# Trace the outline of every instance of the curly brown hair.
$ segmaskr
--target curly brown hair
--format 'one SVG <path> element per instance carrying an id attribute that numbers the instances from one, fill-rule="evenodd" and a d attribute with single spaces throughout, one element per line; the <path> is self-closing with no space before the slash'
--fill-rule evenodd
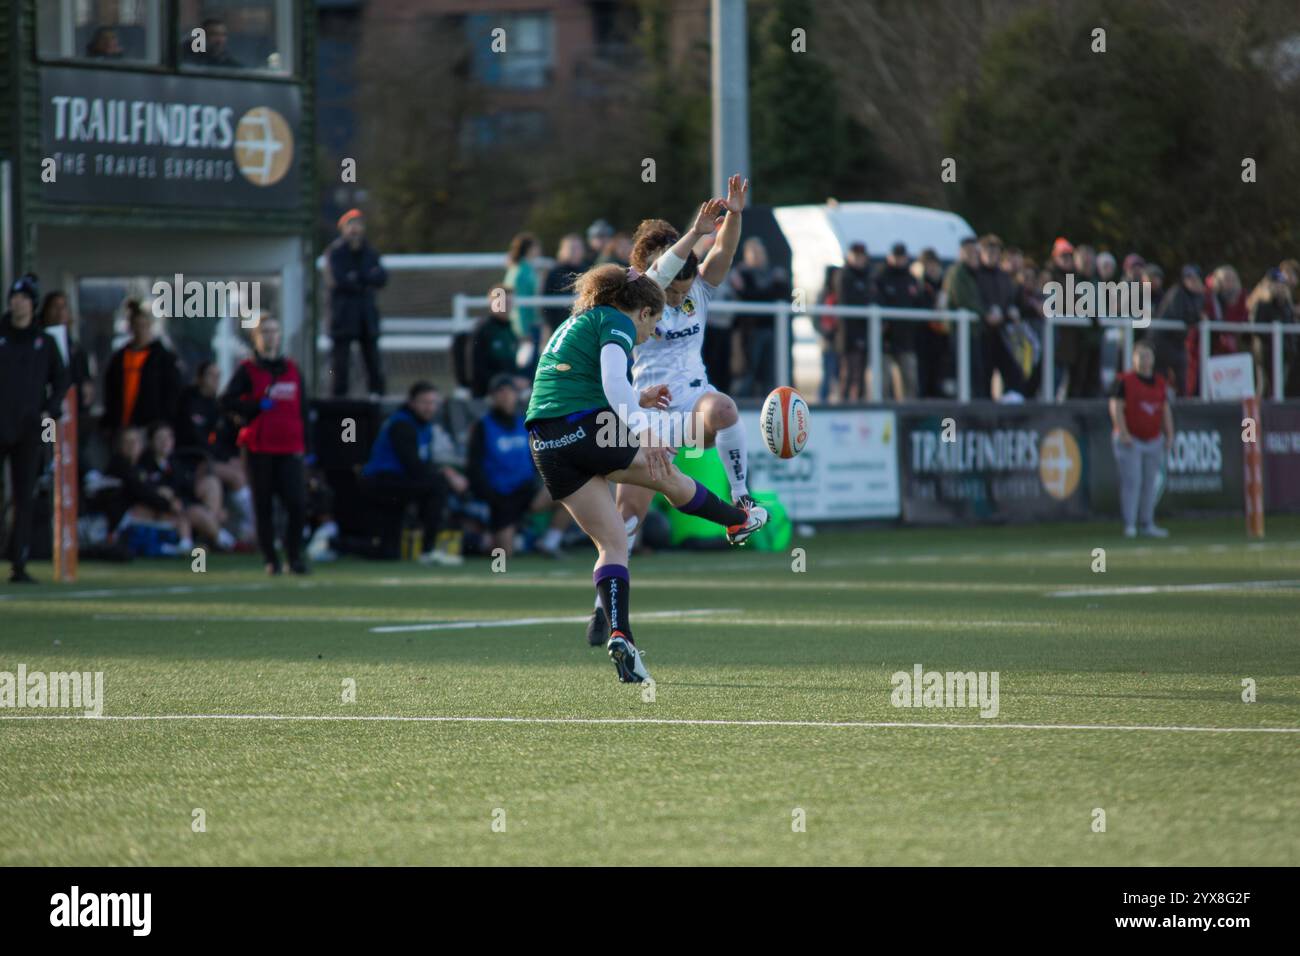
<path id="1" fill-rule="evenodd" d="M 628 269 L 616 264 L 606 264 L 589 270 L 577 279 L 574 286 L 576 296 L 573 308 L 574 316 L 598 306 L 611 306 L 630 315 L 648 307 L 656 313 L 663 311 L 665 303 L 663 290 L 653 280 L 634 269 Z"/>

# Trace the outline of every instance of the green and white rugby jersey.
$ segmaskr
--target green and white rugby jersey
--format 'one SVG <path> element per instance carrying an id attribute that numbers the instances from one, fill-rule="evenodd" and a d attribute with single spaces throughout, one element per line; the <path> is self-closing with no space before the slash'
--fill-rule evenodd
<path id="1" fill-rule="evenodd" d="M 631 319 L 613 307 L 599 306 L 575 316 L 571 316 L 556 329 L 540 356 L 525 421 L 566 416 L 577 412 L 608 407 L 602 383 L 600 353 L 607 343 L 616 343 L 627 353 L 630 379 L 631 357 L 636 341 L 636 328 Z"/>

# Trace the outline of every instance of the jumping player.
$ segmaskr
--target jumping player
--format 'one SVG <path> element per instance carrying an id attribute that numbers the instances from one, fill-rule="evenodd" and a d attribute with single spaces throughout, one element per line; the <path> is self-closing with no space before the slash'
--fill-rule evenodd
<path id="1" fill-rule="evenodd" d="M 637 392 L 631 384 L 632 349 L 650 338 L 664 310 L 664 293 L 656 282 L 635 269 L 611 264 L 591 269 L 577 280 L 573 315 L 558 327 L 540 356 L 526 419 L 533 459 L 552 498 L 562 503 L 598 547 L 593 577 L 605 619 L 611 623 L 605 644 L 622 682 L 642 682 L 649 676 L 633 639 L 628 616 L 629 580 L 625 524 L 609 491 L 608 480 L 662 493 L 673 506 L 726 527 L 729 542 L 739 545 L 767 522 L 767 512 L 760 507 L 741 508 L 723 501 L 673 466 L 674 449 L 656 444 L 643 409 L 661 409 L 670 403 L 669 389 L 660 383 Z"/>
<path id="2" fill-rule="evenodd" d="M 693 445 L 706 448 L 715 446 L 726 469 L 733 503 L 745 511 L 755 506 L 747 487 L 747 455 L 745 432 L 734 401 L 709 383 L 701 352 L 709 302 L 730 271 L 741 233 L 741 216 L 749 189 L 749 182 L 736 174 L 729 178 L 727 199 L 704 205 L 688 232 L 682 235 L 665 220 L 644 220 L 635 232 L 631 266 L 644 271 L 664 289 L 666 306 L 653 337 L 636 347 L 632 381 L 638 390 L 655 383 L 666 383 L 671 396 L 667 411 L 685 424 L 678 432 L 686 435 Z M 625 523 L 629 555 L 655 494 L 646 487 L 627 484 L 617 487 L 616 499 Z M 598 599 L 587 628 L 587 640 L 593 647 L 604 643 L 608 625 Z M 693 250 L 699 240 L 713 233 L 716 225 L 714 211 L 726 213 L 714 244 L 701 264 Z"/>

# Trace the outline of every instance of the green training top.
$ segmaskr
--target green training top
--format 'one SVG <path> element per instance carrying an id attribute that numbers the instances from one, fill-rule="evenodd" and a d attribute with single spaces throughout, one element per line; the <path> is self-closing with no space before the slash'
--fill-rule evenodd
<path id="1" fill-rule="evenodd" d="M 636 341 L 636 328 L 631 319 L 613 307 L 599 306 L 569 318 L 556 329 L 539 359 L 525 421 L 560 417 L 583 411 L 609 407 L 602 383 L 600 353 L 607 343 L 616 343 L 627 353 L 630 382 L 631 355 Z"/>

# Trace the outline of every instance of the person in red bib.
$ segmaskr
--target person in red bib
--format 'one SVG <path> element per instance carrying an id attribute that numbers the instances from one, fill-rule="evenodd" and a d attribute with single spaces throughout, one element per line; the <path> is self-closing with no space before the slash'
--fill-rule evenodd
<path id="1" fill-rule="evenodd" d="M 300 371 L 292 359 L 281 355 L 282 333 L 279 320 L 263 316 L 253 334 L 255 356 L 241 363 L 221 396 L 220 406 L 241 425 L 236 444 L 244 450 L 253 497 L 258 541 L 270 575 L 281 574 L 282 566 L 274 544 L 273 499 L 278 497 L 288 516 L 284 545 L 290 569 L 295 574 L 309 574 L 303 555 L 303 535 L 305 504 L 303 462 L 307 441 L 307 408 Z"/>
<path id="2" fill-rule="evenodd" d="M 1152 347 L 1144 342 L 1134 347 L 1132 369 L 1118 375 L 1109 403 L 1113 432 L 1112 439 L 1120 480 L 1120 497 L 1125 537 L 1134 538 L 1139 533 L 1152 537 L 1168 537 L 1168 531 L 1155 525 L 1156 485 L 1164 458 L 1174 439 L 1174 422 L 1170 403 L 1172 395 L 1164 378 L 1154 374 L 1155 356 Z"/>

